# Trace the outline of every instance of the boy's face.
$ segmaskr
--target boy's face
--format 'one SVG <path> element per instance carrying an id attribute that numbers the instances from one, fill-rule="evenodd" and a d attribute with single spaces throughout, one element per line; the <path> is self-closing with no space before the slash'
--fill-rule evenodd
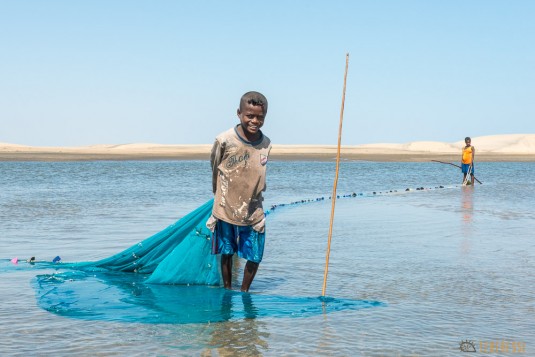
<path id="1" fill-rule="evenodd" d="M 471 144 L 471 140 L 470 139 L 466 139 L 465 142 L 466 146 L 470 146 Z"/>
<path id="2" fill-rule="evenodd" d="M 237 113 L 241 123 L 242 128 L 245 134 L 255 137 L 259 134 L 259 129 L 263 126 L 265 118 L 264 108 L 261 106 L 257 106 L 249 104 L 245 104 L 242 109 L 238 109 Z"/>

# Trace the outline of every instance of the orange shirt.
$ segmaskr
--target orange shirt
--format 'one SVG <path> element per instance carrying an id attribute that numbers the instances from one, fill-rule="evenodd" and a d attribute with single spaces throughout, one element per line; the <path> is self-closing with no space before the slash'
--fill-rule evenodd
<path id="1" fill-rule="evenodd" d="M 465 164 L 471 164 L 472 162 L 473 148 L 474 147 L 471 146 L 463 148 L 462 157 L 462 163 Z"/>

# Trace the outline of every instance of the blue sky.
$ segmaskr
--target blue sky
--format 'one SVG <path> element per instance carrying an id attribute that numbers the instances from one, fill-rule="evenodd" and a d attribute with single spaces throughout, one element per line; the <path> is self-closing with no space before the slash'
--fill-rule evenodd
<path id="1" fill-rule="evenodd" d="M 263 130 L 275 144 L 336 144 L 346 52 L 350 53 L 342 144 L 349 145 L 384 142 L 435 141 L 455 142 L 467 136 L 526 133 L 535 133 L 535 1 L 477 0 L 305 1 L 32 1 L 0 0 L 0 142 L 40 146 L 73 146 L 98 144 L 147 143 L 176 144 L 210 144 L 218 133 L 237 123 L 236 110 L 241 95 L 248 90 L 258 90 L 267 96 L 270 106 Z"/>

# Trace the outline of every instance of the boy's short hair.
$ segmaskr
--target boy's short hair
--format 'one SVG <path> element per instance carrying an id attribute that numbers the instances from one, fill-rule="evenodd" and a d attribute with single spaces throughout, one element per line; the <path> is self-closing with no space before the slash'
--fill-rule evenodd
<path id="1" fill-rule="evenodd" d="M 262 94 L 258 92 L 254 91 L 251 91 L 246 93 L 241 97 L 239 109 L 240 109 L 240 112 L 246 104 L 249 104 L 255 106 L 262 106 L 263 108 L 264 114 L 267 113 L 268 106 L 268 102 L 265 96 Z"/>
<path id="2" fill-rule="evenodd" d="M 467 141 L 471 141 L 471 138 L 469 137 L 465 137 L 465 143 Z"/>

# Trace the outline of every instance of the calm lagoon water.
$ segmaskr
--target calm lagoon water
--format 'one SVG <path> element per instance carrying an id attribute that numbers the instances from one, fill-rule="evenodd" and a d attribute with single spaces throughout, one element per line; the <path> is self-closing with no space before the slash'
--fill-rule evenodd
<path id="1" fill-rule="evenodd" d="M 462 342 L 469 341 L 479 352 L 502 355 L 535 355 L 535 163 L 477 163 L 476 175 L 484 184 L 462 188 L 460 170 L 436 163 L 400 163 L 342 162 L 337 194 L 360 193 L 364 195 L 337 200 L 326 295 L 342 299 L 378 301 L 383 305 L 363 309 L 331 311 L 298 317 L 265 315 L 260 304 L 254 317 L 237 315 L 217 323 L 202 322 L 153 324 L 131 318 L 126 321 L 71 318 L 51 313 L 39 307 L 35 276 L 55 270 L 38 271 L 9 265 L 10 258 L 51 260 L 58 255 L 65 261 L 84 261 L 105 258 L 159 231 L 211 198 L 210 169 L 207 161 L 159 161 L 151 162 L 68 162 L 62 163 L 0 162 L 0 356 L 14 356 L 31 354 L 124 356 L 231 355 L 419 356 L 458 356 Z M 321 294 L 331 202 L 327 200 L 278 208 L 269 215 L 265 257 L 252 287 L 252 296 L 278 296 L 290 299 L 316 297 Z M 331 196 L 335 164 L 323 162 L 271 162 L 268 171 L 268 190 L 265 195 L 265 206 Z M 106 287 L 95 298 L 105 305 Z"/>

